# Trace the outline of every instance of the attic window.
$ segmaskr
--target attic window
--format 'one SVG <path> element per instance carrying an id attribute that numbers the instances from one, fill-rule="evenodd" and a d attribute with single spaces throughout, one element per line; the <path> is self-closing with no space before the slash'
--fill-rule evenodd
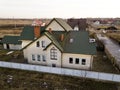
<path id="1" fill-rule="evenodd" d="M 73 38 L 70 38 L 70 43 L 73 43 Z"/>

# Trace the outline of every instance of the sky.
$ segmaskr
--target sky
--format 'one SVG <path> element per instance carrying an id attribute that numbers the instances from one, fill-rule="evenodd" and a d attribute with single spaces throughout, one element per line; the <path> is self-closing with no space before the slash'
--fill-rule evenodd
<path id="1" fill-rule="evenodd" d="M 105 18 L 113 18 L 120 17 L 120 0 L 0 0 L 0 18 L 56 18 L 54 17 L 61 18 L 90 18 L 88 17 L 96 18 L 100 18 L 98 17 Z"/>

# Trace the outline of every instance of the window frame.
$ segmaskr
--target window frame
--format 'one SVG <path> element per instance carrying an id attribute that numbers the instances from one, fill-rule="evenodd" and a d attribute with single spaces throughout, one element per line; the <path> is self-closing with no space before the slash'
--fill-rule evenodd
<path id="1" fill-rule="evenodd" d="M 36 55 L 32 54 L 32 60 L 35 61 L 35 56 Z"/>
<path id="2" fill-rule="evenodd" d="M 75 64 L 79 64 L 80 63 L 80 59 L 79 58 L 75 58 Z M 77 62 L 77 60 L 78 60 L 78 61 Z"/>
<path id="3" fill-rule="evenodd" d="M 44 55 L 42 55 L 42 59 L 45 63 L 46 61 L 46 56 Z"/>
<path id="4" fill-rule="evenodd" d="M 44 49 L 45 47 L 45 41 L 41 41 L 41 42 L 42 45 L 41 45 Z"/>
<path id="5" fill-rule="evenodd" d="M 86 59 L 82 59 L 81 63 L 82 65 L 86 65 Z M 84 61 L 83 62 L 83 60 L 84 60 Z"/>
<path id="6" fill-rule="evenodd" d="M 41 57 L 38 53 L 37 57 L 37 61 L 41 61 Z M 38 58 L 38 56 L 39 56 L 39 57 Z"/>
<path id="7" fill-rule="evenodd" d="M 57 49 L 54 48 L 56 47 L 52 47 L 50 50 L 50 58 L 53 60 L 57 60 Z"/>
<path id="8" fill-rule="evenodd" d="M 73 64 L 73 58 L 71 56 L 69 59 L 69 63 L 72 64 Z"/>
<path id="9" fill-rule="evenodd" d="M 40 42 L 38 40 L 36 43 L 36 47 L 40 47 Z"/>

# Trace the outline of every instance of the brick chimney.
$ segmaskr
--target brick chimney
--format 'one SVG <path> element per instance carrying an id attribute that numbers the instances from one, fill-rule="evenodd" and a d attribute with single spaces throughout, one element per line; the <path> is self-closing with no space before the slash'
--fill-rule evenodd
<path id="1" fill-rule="evenodd" d="M 34 26 L 34 34 L 35 38 L 36 38 L 40 37 L 40 26 Z"/>
<path id="2" fill-rule="evenodd" d="M 64 39 L 64 34 L 61 34 L 60 39 L 62 42 Z"/>

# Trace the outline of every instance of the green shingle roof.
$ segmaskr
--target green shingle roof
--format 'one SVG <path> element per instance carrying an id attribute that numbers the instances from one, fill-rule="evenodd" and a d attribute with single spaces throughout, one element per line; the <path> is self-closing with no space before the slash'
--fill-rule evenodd
<path id="1" fill-rule="evenodd" d="M 65 53 L 71 53 L 75 54 L 73 53 L 80 54 L 87 54 L 90 55 L 88 54 L 92 55 L 96 54 L 96 47 L 94 43 L 89 43 L 89 37 L 88 32 L 84 31 L 72 31 L 68 33 L 63 43 L 63 48 Z M 70 39 L 72 39 L 72 42 L 70 42 Z"/>
<path id="2" fill-rule="evenodd" d="M 2 38 L 2 43 L 11 44 L 21 44 L 23 42 L 19 41 L 19 36 L 4 36 L 3 40 Z"/>
<path id="3" fill-rule="evenodd" d="M 78 54 L 87 54 L 90 55 L 88 54 L 92 55 L 96 54 L 96 44 L 94 43 L 89 43 L 89 35 L 87 31 L 71 31 L 67 32 L 63 31 L 53 31 L 52 34 L 52 39 L 54 37 L 62 48 L 64 53 L 71 53 L 75 54 L 73 53 Z M 64 34 L 64 39 L 61 43 L 60 39 L 61 34 Z M 71 43 L 70 44 L 70 39 L 73 39 L 73 42 Z M 58 45 L 57 43 L 56 45 Z"/>
<path id="4" fill-rule="evenodd" d="M 23 29 L 22 34 L 21 32 L 20 40 L 34 40 L 34 27 L 32 26 L 25 26 Z"/>
<path id="5" fill-rule="evenodd" d="M 52 45 L 53 44 L 59 49 L 61 50 L 59 51 L 63 51 L 63 49 L 61 45 L 53 35 L 48 32 L 45 32 L 45 35 L 52 41 Z"/>
<path id="6" fill-rule="evenodd" d="M 45 35 L 53 42 L 49 44 L 45 49 L 46 50 L 49 46 L 53 44 L 59 49 L 63 52 L 65 53 L 80 54 L 95 55 L 96 53 L 96 47 L 95 43 L 89 43 L 89 36 L 87 31 L 71 31 L 67 32 L 63 31 L 53 31 L 52 34 L 48 32 L 44 32 L 43 35 Z M 61 43 L 60 39 L 61 34 L 64 34 L 64 39 Z M 29 46 L 30 44 L 34 43 L 37 39 L 35 40 L 25 47 L 25 48 Z M 70 39 L 73 39 L 73 42 L 70 42 Z"/>
<path id="7" fill-rule="evenodd" d="M 20 40 L 34 40 L 34 26 L 25 26 L 23 29 L 22 34 L 21 32 Z M 40 29 L 42 30 L 40 30 L 42 34 L 43 31 L 45 31 L 45 27 L 41 27 Z"/>

